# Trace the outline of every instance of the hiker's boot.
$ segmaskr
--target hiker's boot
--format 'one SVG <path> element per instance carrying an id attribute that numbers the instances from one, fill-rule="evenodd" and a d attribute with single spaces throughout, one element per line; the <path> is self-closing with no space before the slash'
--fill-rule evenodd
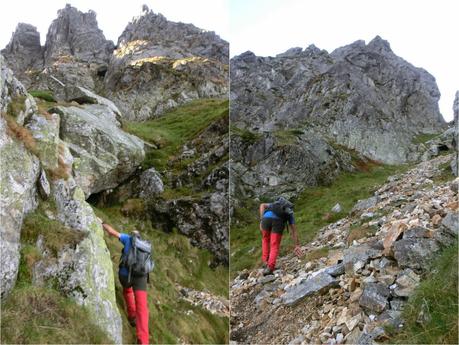
<path id="1" fill-rule="evenodd" d="M 136 317 L 128 317 L 128 321 L 131 326 L 134 327 L 136 326 Z"/>
<path id="2" fill-rule="evenodd" d="M 273 271 L 268 267 L 265 267 L 262 272 L 263 276 L 272 275 L 273 275 Z"/>

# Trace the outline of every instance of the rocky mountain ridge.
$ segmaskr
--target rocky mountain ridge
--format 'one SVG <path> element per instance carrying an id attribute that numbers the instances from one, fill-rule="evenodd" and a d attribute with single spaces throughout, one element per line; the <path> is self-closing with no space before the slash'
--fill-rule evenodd
<path id="1" fill-rule="evenodd" d="M 225 97 L 228 89 L 228 43 L 219 38 L 215 33 L 202 30 L 192 25 L 167 21 L 164 16 L 154 13 L 145 6 L 141 15 L 135 18 L 129 23 L 119 39 L 116 48 L 112 41 L 107 40 L 98 26 L 95 12 L 83 13 L 69 5 L 58 11 L 58 16 L 48 30 L 45 46 L 40 47 L 40 35 L 32 25 L 19 23 L 9 43 L 2 52 L 8 65 L 29 90 L 39 90 L 50 91 L 57 100 L 63 101 L 68 99 L 66 87 L 79 86 L 110 98 L 121 110 L 125 118 L 131 120 L 143 120 L 160 115 L 169 109 L 198 98 Z"/>
<path id="2" fill-rule="evenodd" d="M 336 344 L 348 343 L 359 344 L 370 344 L 387 338 L 385 326 L 390 325 L 396 330 L 404 326 L 401 311 L 418 285 L 429 264 L 438 251 L 456 242 L 458 234 L 458 179 L 438 183 L 438 177 L 453 158 L 451 154 L 421 163 L 406 173 L 393 176 L 368 199 L 359 201 L 354 207 L 350 215 L 321 229 L 314 240 L 301 248 L 307 253 L 328 249 L 322 257 L 304 261 L 290 255 L 280 258 L 274 275 L 262 277 L 261 269 L 242 271 L 231 283 L 232 316 L 231 325 L 231 340 L 242 343 L 278 343 L 301 344 L 317 343 Z M 351 234 L 357 227 L 365 230 L 363 236 L 353 238 Z"/>
<path id="3" fill-rule="evenodd" d="M 273 193 L 287 193 L 293 195 L 301 188 L 301 179 L 307 181 L 304 185 L 316 185 L 321 181 L 332 179 L 341 171 L 353 170 L 349 157 L 358 157 L 388 164 L 399 164 L 420 160 L 427 148 L 420 144 L 418 138 L 438 134 L 446 130 L 447 126 L 438 109 L 439 92 L 434 77 L 424 70 L 413 66 L 393 53 L 388 42 L 378 36 L 368 43 L 358 41 L 329 53 L 314 46 L 305 49 L 293 48 L 274 57 L 258 57 L 249 51 L 231 59 L 231 122 L 234 127 L 232 147 L 232 173 L 238 194 L 269 196 Z"/>

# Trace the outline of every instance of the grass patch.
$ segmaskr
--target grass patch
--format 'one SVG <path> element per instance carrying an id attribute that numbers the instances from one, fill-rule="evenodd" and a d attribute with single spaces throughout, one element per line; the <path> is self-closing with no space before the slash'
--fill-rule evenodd
<path id="1" fill-rule="evenodd" d="M 328 255 L 329 249 L 328 247 L 322 247 L 308 252 L 304 255 L 303 260 L 307 261 L 306 262 L 315 260 L 320 258 L 325 257 Z"/>
<path id="2" fill-rule="evenodd" d="M 56 102 L 56 100 L 53 95 L 52 91 L 38 90 L 32 90 L 28 92 L 30 93 L 29 94 L 36 98 L 38 98 L 48 102 Z"/>
<path id="3" fill-rule="evenodd" d="M 412 139 L 413 144 L 417 144 L 416 145 L 427 143 L 426 142 L 433 139 L 439 135 L 439 133 L 435 133 L 437 134 L 420 134 L 416 136 Z"/>
<path id="4" fill-rule="evenodd" d="M 368 224 L 364 225 L 351 226 L 347 239 L 347 244 L 350 245 L 352 244 L 354 240 L 357 240 L 374 235 L 377 231 L 377 227 L 375 226 L 371 226 L 371 227 Z"/>
<path id="5" fill-rule="evenodd" d="M 43 238 L 43 243 L 51 252 L 55 256 L 65 245 L 74 246 L 82 240 L 84 236 L 84 233 L 72 230 L 66 227 L 58 220 L 48 218 L 45 212 L 45 210 L 52 213 L 52 206 L 48 203 L 41 203 L 39 207 L 33 212 L 27 215 L 24 221 L 21 233 L 21 242 L 26 244 L 35 245 L 40 234 Z"/>
<path id="6" fill-rule="evenodd" d="M 306 188 L 295 201 L 295 218 L 301 243 L 311 242 L 319 229 L 347 215 L 358 200 L 370 197 L 377 188 L 386 181 L 387 177 L 407 170 L 409 166 L 395 166 L 370 164 L 365 171 L 349 172 L 343 173 L 337 177 L 331 185 Z M 236 209 L 232 220 L 231 231 L 231 277 L 236 276 L 237 272 L 245 268 L 253 268 L 261 264 L 261 237 L 259 231 L 258 203 L 249 202 Z M 280 255 L 284 255 L 293 250 L 293 242 L 288 233 L 284 232 Z M 330 214 L 330 210 L 338 202 L 342 207 L 342 212 Z"/>
<path id="7" fill-rule="evenodd" d="M 97 326 L 89 322 L 89 315 L 85 309 L 53 289 L 18 284 L 6 301 L 2 305 L 1 336 L 0 343 L 5 344 L 71 344 L 77 343 L 96 344 L 112 343 L 111 339 Z"/>
<path id="8" fill-rule="evenodd" d="M 303 132 L 299 130 L 295 129 L 290 129 L 292 130 L 279 130 L 274 132 L 274 134 L 277 140 L 277 144 L 280 146 L 286 146 L 295 144 L 298 140 L 298 136 L 302 134 L 303 134 Z"/>
<path id="9" fill-rule="evenodd" d="M 441 184 L 455 179 L 455 175 L 454 177 L 451 167 L 450 162 L 449 160 L 448 162 L 444 163 L 439 166 L 440 174 L 436 176 L 431 179 L 437 184 Z"/>
<path id="10" fill-rule="evenodd" d="M 458 245 L 456 241 L 454 245 L 444 250 L 438 258 L 433 262 L 431 272 L 421 283 L 414 294 L 409 300 L 403 312 L 403 316 L 405 324 L 401 332 L 389 339 L 389 343 L 406 344 L 458 344 Z M 417 322 L 421 309 L 427 316 L 428 321 L 421 323 Z"/>
<path id="11" fill-rule="evenodd" d="M 198 290 L 207 290 L 213 294 L 228 298 L 228 267 L 219 266 L 215 269 L 211 269 L 209 265 L 213 257 L 209 251 L 200 249 L 191 245 L 188 238 L 175 232 L 167 233 L 153 228 L 150 221 L 133 217 L 126 217 L 122 214 L 119 206 L 104 208 L 95 208 L 96 214 L 112 225 L 119 231 L 127 233 L 135 229 L 139 230 L 143 236 L 149 239 L 153 246 L 153 257 L 155 261 L 155 269 L 150 275 L 150 285 L 148 289 L 148 299 L 150 314 L 151 342 L 156 343 L 227 343 L 229 339 L 228 329 L 229 325 L 228 318 L 219 317 L 179 299 L 179 292 L 176 287 L 175 283 Z M 121 285 L 116 278 L 116 294 L 118 303 L 123 319 L 124 343 L 135 343 L 135 331 L 128 325 L 125 311 Z M 122 245 L 117 239 L 106 236 L 105 239 L 112 257 L 114 271 L 118 273 L 118 264 Z"/>
<path id="12" fill-rule="evenodd" d="M 235 126 L 231 126 L 230 129 L 230 136 L 235 135 L 240 137 L 244 143 L 249 144 L 249 145 L 253 144 L 261 138 L 261 134 L 253 132 L 247 129 L 242 129 Z"/>
<path id="13" fill-rule="evenodd" d="M 12 97 L 11 102 L 8 104 L 7 109 L 7 115 L 11 116 L 14 119 L 18 117 L 21 112 L 25 111 L 26 107 L 25 105 L 25 101 L 27 97 L 23 95 L 20 95 Z"/>
<path id="14" fill-rule="evenodd" d="M 211 123 L 219 118 L 228 116 L 228 112 L 229 102 L 216 99 L 199 99 L 191 102 L 166 113 L 159 118 L 143 122 L 124 122 L 124 130 L 141 138 L 144 140 L 157 146 L 158 150 L 149 150 L 143 163 L 143 167 L 146 168 L 153 166 L 160 171 L 167 169 L 169 161 L 173 160 L 184 144 L 196 136 Z"/>

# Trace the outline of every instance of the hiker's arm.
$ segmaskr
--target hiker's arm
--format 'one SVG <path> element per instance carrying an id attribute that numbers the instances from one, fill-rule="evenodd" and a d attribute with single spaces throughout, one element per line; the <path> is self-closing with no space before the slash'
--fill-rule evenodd
<path id="1" fill-rule="evenodd" d="M 108 234 L 117 238 L 120 238 L 120 233 L 118 232 L 113 228 L 109 225 L 105 223 L 102 223 L 103 228 Z"/>
<path id="2" fill-rule="evenodd" d="M 297 229 L 295 224 L 289 224 L 290 231 L 292 239 L 293 240 L 295 244 L 294 251 L 297 256 L 302 256 L 302 252 L 300 247 L 299 244 L 298 234 Z"/>
<path id="3" fill-rule="evenodd" d="M 260 220 L 263 216 L 264 212 L 268 206 L 270 204 L 265 203 L 261 203 L 263 204 L 260 204 L 259 210 Z"/>

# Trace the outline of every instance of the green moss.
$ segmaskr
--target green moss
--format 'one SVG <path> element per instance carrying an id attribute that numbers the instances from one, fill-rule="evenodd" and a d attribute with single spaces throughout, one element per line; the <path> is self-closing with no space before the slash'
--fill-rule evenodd
<path id="1" fill-rule="evenodd" d="M 52 91 L 38 90 L 32 90 L 28 92 L 30 93 L 33 97 L 41 99 L 48 102 L 56 102 L 55 97 L 54 99 L 53 93 Z"/>
<path id="2" fill-rule="evenodd" d="M 135 229 L 152 242 L 154 252 L 155 268 L 150 275 L 150 284 L 148 290 L 148 299 L 150 314 L 151 342 L 156 343 L 227 343 L 229 339 L 228 329 L 229 325 L 229 319 L 213 315 L 180 299 L 176 284 L 198 290 L 207 290 L 216 295 L 228 298 L 228 267 L 219 266 L 215 269 L 211 269 L 209 265 L 213 257 L 209 251 L 196 248 L 191 245 L 188 238 L 175 232 L 167 233 L 153 228 L 150 221 L 133 217 L 126 217 L 122 215 L 119 205 L 107 208 L 95 208 L 96 214 L 121 232 L 128 233 Z M 121 285 L 116 278 L 116 297 L 123 321 L 123 343 L 135 343 L 135 338 L 134 330 L 128 324 L 125 311 Z M 113 262 L 113 270 L 117 273 L 122 244 L 112 237 L 104 236 Z"/>
<path id="3" fill-rule="evenodd" d="M 444 250 L 440 256 L 434 261 L 428 275 L 421 283 L 405 307 L 402 316 L 405 321 L 404 326 L 399 334 L 395 334 L 392 328 L 393 338 L 388 339 L 390 343 L 405 344 L 458 344 L 458 245 L 456 241 L 454 245 Z M 419 314 L 422 310 L 429 321 L 423 322 L 417 322 Z M 387 331 L 391 332 L 390 328 Z"/>
<path id="4" fill-rule="evenodd" d="M 125 122 L 123 125 L 126 131 L 137 136 L 150 143 L 156 145 L 158 149 L 148 151 L 145 159 L 143 163 L 143 168 L 148 168 L 153 166 L 160 171 L 167 169 L 169 163 L 180 151 L 183 145 L 195 137 L 211 123 L 216 120 L 222 117 L 228 116 L 228 110 L 229 102 L 216 99 L 200 99 L 181 106 L 165 114 L 159 118 L 143 122 Z"/>
<path id="5" fill-rule="evenodd" d="M 88 313 L 85 309 L 69 299 L 64 297 L 52 288 L 42 288 L 19 283 L 2 306 L 1 339 L 1 344 L 72 344 L 76 343 L 97 344 L 107 344 L 112 342 L 101 329 L 89 322 Z"/>
<path id="6" fill-rule="evenodd" d="M 370 197 L 377 188 L 391 175 L 407 170 L 409 166 L 368 165 L 367 170 L 344 173 L 337 177 L 331 185 L 306 188 L 295 201 L 295 218 L 301 243 L 306 243 L 312 240 L 320 228 L 334 222 L 347 215 L 358 200 Z M 259 204 L 252 201 L 246 201 L 242 206 L 235 209 L 235 214 L 232 220 L 231 231 L 231 277 L 235 276 L 237 272 L 245 268 L 253 268 L 261 264 L 261 241 L 259 229 L 258 210 Z M 293 242 L 287 232 L 285 231 L 280 254 L 284 255 L 293 250 Z M 329 212 L 336 203 L 340 203 L 342 210 L 339 214 Z"/>

